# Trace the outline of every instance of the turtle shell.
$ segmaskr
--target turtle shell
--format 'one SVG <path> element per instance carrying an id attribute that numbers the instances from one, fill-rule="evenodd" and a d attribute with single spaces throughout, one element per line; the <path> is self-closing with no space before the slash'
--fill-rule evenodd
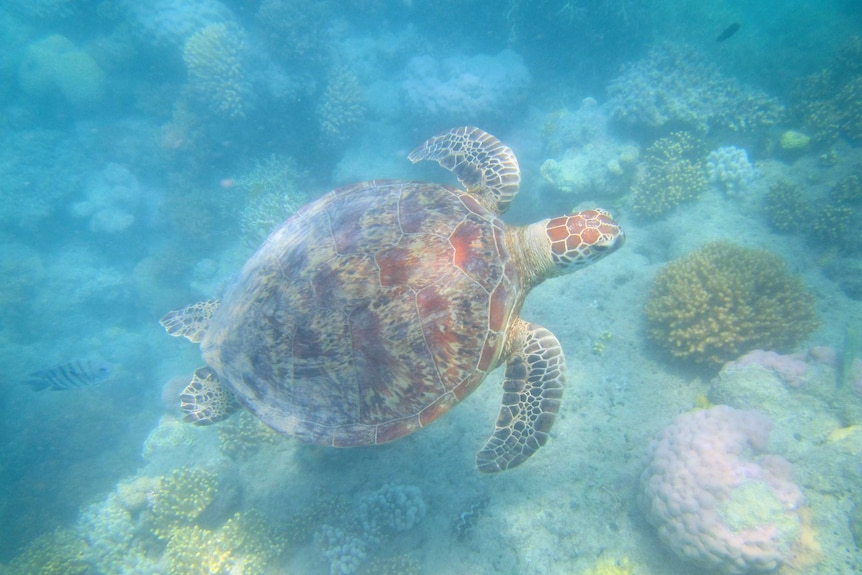
<path id="1" fill-rule="evenodd" d="M 203 357 L 244 405 L 272 428 L 311 443 L 350 447 L 392 441 L 425 426 L 471 393 L 500 361 L 509 320 L 518 312 L 525 294 L 504 243 L 504 223 L 466 192 L 442 185 L 399 181 L 372 181 L 343 187 L 304 207 L 274 232 L 246 265 L 214 315 L 202 343 Z"/>

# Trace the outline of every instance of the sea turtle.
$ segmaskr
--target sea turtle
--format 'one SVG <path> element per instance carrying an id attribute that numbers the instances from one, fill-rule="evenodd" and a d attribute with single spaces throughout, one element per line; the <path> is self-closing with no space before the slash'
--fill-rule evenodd
<path id="1" fill-rule="evenodd" d="M 607 212 L 596 209 L 553 218 L 524 227 L 506 226 L 499 218 L 519 191 L 520 173 L 516 155 L 495 137 L 475 127 L 460 127 L 433 137 L 408 154 L 410 161 L 433 160 L 453 172 L 466 191 L 445 185 L 410 181 L 376 180 L 344 186 L 303 207 L 275 230 L 246 264 L 222 300 L 195 304 L 167 314 L 161 321 L 168 333 L 200 342 L 206 366 L 198 370 L 180 397 L 186 420 L 199 424 L 215 423 L 244 406 L 273 429 L 309 443 L 346 447 L 386 443 L 424 427 L 469 395 L 495 367 L 506 361 L 503 398 L 495 430 L 477 456 L 477 467 L 485 473 L 517 467 L 545 443 L 562 399 L 565 365 L 560 343 L 549 330 L 518 317 L 528 291 L 544 279 L 581 269 L 621 247 L 625 235 Z"/>

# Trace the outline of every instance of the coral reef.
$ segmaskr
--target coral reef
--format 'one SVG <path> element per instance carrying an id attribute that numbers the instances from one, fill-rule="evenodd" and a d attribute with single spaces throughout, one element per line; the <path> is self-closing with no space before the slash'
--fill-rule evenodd
<path id="1" fill-rule="evenodd" d="M 779 146 L 784 150 L 793 151 L 797 151 L 806 149 L 810 142 L 811 138 L 803 133 L 793 130 L 787 130 L 780 135 L 779 142 Z"/>
<path id="2" fill-rule="evenodd" d="M 781 232 L 799 232 L 802 223 L 806 221 L 804 217 L 808 212 L 808 206 L 799 187 L 785 180 L 780 180 L 770 185 L 766 195 L 765 208 L 767 220 L 774 229 Z"/>
<path id="3" fill-rule="evenodd" d="M 796 102 L 793 108 L 793 113 L 806 128 L 814 142 L 820 144 L 832 143 L 841 136 L 853 142 L 862 141 L 862 69 L 857 62 L 862 58 L 859 36 L 853 36 L 838 52 L 829 66 L 817 73 L 804 78 L 796 88 Z"/>
<path id="4" fill-rule="evenodd" d="M 40 536 L 28 544 L 26 548 L 6 565 L 0 564 L 0 574 L 5 575 L 87 575 L 90 571 L 89 567 L 83 556 L 83 543 L 74 530 L 63 528 L 59 528 L 51 532 Z"/>
<path id="5" fill-rule="evenodd" d="M 272 155 L 257 163 L 233 181 L 233 191 L 244 200 L 245 204 L 240 213 L 240 227 L 243 241 L 248 247 L 257 248 L 265 238 L 299 208 L 310 200 L 307 190 L 307 176 L 298 166 L 294 160 L 288 157 Z"/>
<path id="6" fill-rule="evenodd" d="M 183 466 L 175 470 L 168 476 L 162 478 L 159 488 L 152 494 L 151 519 L 153 533 L 161 539 L 169 539 L 177 528 L 192 525 L 214 500 L 219 488 L 217 476 L 204 468 Z"/>
<path id="7" fill-rule="evenodd" d="M 365 115 L 365 100 L 358 77 L 353 71 L 344 66 L 334 66 L 329 73 L 325 88 L 320 98 L 316 112 L 322 141 L 328 147 L 336 148 L 350 139 L 361 124 Z"/>
<path id="8" fill-rule="evenodd" d="M 731 146 L 717 148 L 708 154 L 705 165 L 709 182 L 717 184 L 721 187 L 725 194 L 732 197 L 744 193 L 755 177 L 755 168 L 749 160 L 746 150 Z"/>
<path id="9" fill-rule="evenodd" d="M 650 128 L 671 127 L 684 127 L 699 133 L 705 133 L 718 129 L 737 131 L 751 131 L 775 124 L 784 116 L 784 108 L 778 101 L 762 92 L 740 85 L 734 80 L 723 75 L 717 67 L 690 49 L 670 43 L 663 43 L 652 47 L 644 58 L 631 65 L 617 78 L 611 81 L 608 87 L 609 100 L 606 105 L 615 120 L 628 125 Z"/>
<path id="10" fill-rule="evenodd" d="M 426 506 L 419 488 L 415 486 L 387 483 L 378 490 L 364 496 L 359 503 L 359 517 L 360 523 L 366 532 L 375 533 L 385 530 L 400 532 L 408 530 L 417 524 L 424 518 L 426 511 Z"/>
<path id="11" fill-rule="evenodd" d="M 194 525 L 181 527 L 176 530 L 164 550 L 170 566 L 170 575 L 227 575 L 240 572 L 246 575 L 262 575 L 270 563 L 282 553 L 286 542 L 274 534 L 272 529 L 259 512 L 253 510 L 243 513 L 237 513 L 216 530 L 207 530 Z"/>
<path id="12" fill-rule="evenodd" d="M 603 557 L 598 560 L 594 566 L 584 571 L 581 575 L 631 575 L 635 572 L 633 563 L 626 557 L 619 559 L 611 557 Z"/>
<path id="13" fill-rule="evenodd" d="M 231 22 L 233 16 L 230 10 L 222 3 L 217 0 L 153 0 L 146 2 L 139 2 L 132 0 L 124 0 L 123 2 L 133 24 L 132 29 L 134 34 L 144 42 L 155 47 L 172 51 L 181 47 L 193 33 L 213 23 Z"/>
<path id="14" fill-rule="evenodd" d="M 71 212 L 75 217 L 87 218 L 90 231 L 102 233 L 117 233 L 127 230 L 135 221 L 135 213 L 142 200 L 142 192 L 137 178 L 123 165 L 111 163 L 89 180 L 85 191 L 86 199 L 72 204 Z"/>
<path id="15" fill-rule="evenodd" d="M 263 39 L 272 54 L 280 61 L 288 64 L 299 62 L 319 65 L 328 55 L 326 29 L 330 15 L 328 4 L 315 0 L 262 0 L 256 15 L 256 21 L 264 32 Z"/>
<path id="16" fill-rule="evenodd" d="M 659 537 L 676 555 L 699 566 L 728 574 L 770 572 L 791 560 L 793 546 L 802 535 L 802 523 L 798 511 L 804 500 L 801 490 L 790 481 L 790 464 L 779 456 L 765 453 L 771 424 L 767 416 L 751 411 L 740 411 L 720 405 L 704 410 L 698 410 L 678 416 L 660 435 L 648 450 L 647 465 L 640 478 L 639 503 L 648 520 L 657 528 Z"/>
<path id="17" fill-rule="evenodd" d="M 52 97 L 57 93 L 61 94 L 66 102 L 78 108 L 91 108 L 103 100 L 106 90 L 106 81 L 104 73 L 90 55 L 79 49 L 66 37 L 56 34 L 39 41 L 34 42 L 27 47 L 18 72 L 19 83 L 23 91 L 31 97 L 42 98 Z"/>
<path id="18" fill-rule="evenodd" d="M 703 171 L 702 142 L 687 132 L 674 132 L 670 136 L 658 139 L 649 146 L 644 153 L 645 167 L 644 171 L 631 189 L 631 207 L 634 213 L 640 216 L 653 217 L 664 215 L 681 203 L 695 199 L 706 189 L 707 181 Z"/>
<path id="19" fill-rule="evenodd" d="M 271 428 L 267 426 L 259 419 L 246 410 L 241 410 L 239 414 L 216 428 L 222 453 L 229 457 L 242 459 L 257 451 L 261 446 L 277 444 L 281 436 Z"/>
<path id="20" fill-rule="evenodd" d="M 741 247 L 728 242 L 712 242 L 678 261 L 670 263 L 657 273 L 645 306 L 649 338 L 675 358 L 715 367 L 754 349 L 785 351 L 799 343 L 818 326 L 813 296 L 796 276 L 792 276 L 781 258 L 768 251 Z"/>
<path id="21" fill-rule="evenodd" d="M 595 197 L 607 197 L 624 193 L 635 174 L 640 151 L 637 146 L 618 143 L 607 134 L 607 117 L 594 99 L 586 97 L 577 111 L 562 110 L 549 115 L 542 132 L 546 147 L 556 155 L 563 154 L 559 159 L 549 158 L 541 166 L 541 175 L 559 191 L 579 197 L 591 194 Z"/>
<path id="22" fill-rule="evenodd" d="M 349 575 L 356 573 L 367 557 L 365 541 L 359 537 L 350 534 L 340 528 L 324 524 L 319 527 L 314 536 L 314 540 L 316 544 L 330 563 L 330 575 Z"/>
<path id="23" fill-rule="evenodd" d="M 474 122 L 502 116 L 516 104 L 530 83 L 530 74 L 521 56 L 507 49 L 494 56 L 480 55 L 470 57 L 454 56 L 441 60 L 428 56 L 418 56 L 411 59 L 408 64 L 405 78 L 401 86 L 407 106 L 413 113 L 441 124 Z"/>
<path id="24" fill-rule="evenodd" d="M 189 89 L 194 97 L 207 106 L 216 116 L 226 118 L 243 118 L 252 106 L 252 94 L 250 85 L 247 81 L 245 67 L 246 49 L 243 31 L 235 26 L 222 23 L 215 23 L 198 30 L 186 41 L 183 53 L 183 58 L 188 74 Z"/>

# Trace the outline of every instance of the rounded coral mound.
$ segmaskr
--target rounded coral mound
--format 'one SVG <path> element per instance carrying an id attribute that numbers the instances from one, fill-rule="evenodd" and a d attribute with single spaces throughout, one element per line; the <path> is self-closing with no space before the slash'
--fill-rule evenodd
<path id="1" fill-rule="evenodd" d="M 801 490 L 789 480 L 790 464 L 778 455 L 764 454 L 771 426 L 767 417 L 752 411 L 740 411 L 723 405 L 678 416 L 649 448 L 646 468 L 640 478 L 639 503 L 649 522 L 657 528 L 659 537 L 676 555 L 699 566 L 727 574 L 771 572 L 793 559 L 794 547 L 802 536 L 804 525 L 798 509 L 805 502 Z"/>
<path id="2" fill-rule="evenodd" d="M 712 242 L 678 261 L 670 263 L 657 273 L 645 306 L 648 334 L 651 340 L 676 358 L 716 367 L 754 349 L 789 351 L 818 326 L 813 297 L 798 277 L 791 275 L 780 257 L 768 251 L 741 247 L 728 242 Z"/>

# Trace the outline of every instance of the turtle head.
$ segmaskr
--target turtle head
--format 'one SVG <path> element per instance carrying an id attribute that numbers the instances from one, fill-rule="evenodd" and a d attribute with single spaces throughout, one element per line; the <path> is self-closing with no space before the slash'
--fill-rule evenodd
<path id="1" fill-rule="evenodd" d="M 544 222 L 544 231 L 550 243 L 550 254 L 553 267 L 552 275 L 560 275 L 578 270 L 591 264 L 614 252 L 623 245 L 625 236 L 621 228 L 606 211 L 599 209 L 592 209 L 554 218 Z"/>

